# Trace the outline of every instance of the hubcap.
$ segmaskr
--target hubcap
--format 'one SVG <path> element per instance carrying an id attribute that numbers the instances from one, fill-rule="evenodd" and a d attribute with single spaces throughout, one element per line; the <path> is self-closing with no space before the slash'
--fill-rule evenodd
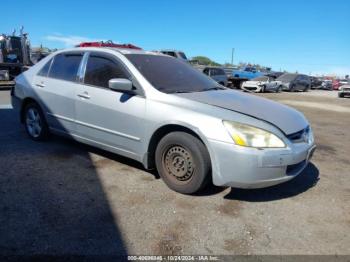
<path id="1" fill-rule="evenodd" d="M 185 181 L 189 180 L 192 176 L 194 169 L 194 165 L 192 155 L 184 148 L 180 146 L 172 146 L 165 154 L 165 158 L 164 156 L 163 162 L 167 172 L 173 177 L 177 180 L 181 181 Z"/>
<path id="2" fill-rule="evenodd" d="M 31 108 L 27 111 L 26 118 L 26 123 L 27 129 L 30 135 L 35 138 L 39 137 L 42 129 L 42 125 L 39 113 L 35 108 Z"/>

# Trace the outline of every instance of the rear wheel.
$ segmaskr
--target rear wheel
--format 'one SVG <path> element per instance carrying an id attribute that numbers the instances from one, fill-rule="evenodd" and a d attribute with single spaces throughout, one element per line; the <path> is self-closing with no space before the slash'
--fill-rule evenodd
<path id="1" fill-rule="evenodd" d="M 344 94 L 342 93 L 338 93 L 338 97 L 341 98 L 345 97 L 344 96 Z"/>
<path id="2" fill-rule="evenodd" d="M 48 137 L 49 133 L 48 127 L 45 119 L 41 109 L 36 103 L 30 103 L 25 107 L 24 114 L 24 122 L 26 131 L 30 138 L 36 141 L 44 140 Z"/>
<path id="3" fill-rule="evenodd" d="M 210 178 L 211 166 L 209 154 L 203 143 L 197 138 L 185 132 L 173 132 L 162 138 L 157 147 L 155 157 L 156 166 L 159 174 L 170 189 L 185 194 L 191 194 L 199 191 L 205 187 L 209 181 Z"/>

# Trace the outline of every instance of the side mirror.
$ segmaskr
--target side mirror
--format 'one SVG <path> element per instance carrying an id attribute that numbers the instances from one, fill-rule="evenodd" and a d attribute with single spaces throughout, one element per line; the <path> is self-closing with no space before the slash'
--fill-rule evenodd
<path id="1" fill-rule="evenodd" d="M 133 86 L 131 81 L 127 79 L 117 78 L 113 78 L 115 79 L 110 79 L 108 83 L 109 88 L 112 90 L 125 93 L 132 93 L 133 89 Z"/>

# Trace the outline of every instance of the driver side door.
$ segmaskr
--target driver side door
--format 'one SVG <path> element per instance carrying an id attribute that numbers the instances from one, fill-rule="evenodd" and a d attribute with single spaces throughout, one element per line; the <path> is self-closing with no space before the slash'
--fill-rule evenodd
<path id="1" fill-rule="evenodd" d="M 85 74 L 77 91 L 76 104 L 76 122 L 78 135 L 88 141 L 106 149 L 136 159 L 140 159 L 142 148 L 141 142 L 144 136 L 144 130 L 145 98 L 139 95 L 132 95 L 111 90 L 108 86 L 109 79 L 118 78 L 131 79 L 131 75 L 121 61 L 112 55 L 102 52 L 92 52 L 88 55 L 84 68 Z"/>

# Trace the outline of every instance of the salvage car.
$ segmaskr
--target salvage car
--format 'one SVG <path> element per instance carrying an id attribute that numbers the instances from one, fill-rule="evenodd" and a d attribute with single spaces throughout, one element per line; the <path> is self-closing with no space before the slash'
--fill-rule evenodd
<path id="1" fill-rule="evenodd" d="M 310 76 L 311 85 L 311 89 L 316 89 L 320 88 L 321 84 L 322 86 L 322 82 L 319 78 L 312 76 Z"/>
<path id="2" fill-rule="evenodd" d="M 319 88 L 319 89 L 328 90 L 333 90 L 335 88 L 334 86 L 335 82 L 333 80 L 329 79 L 324 79 L 326 80 L 323 80 L 320 87 Z M 339 87 L 339 86 L 337 87 L 338 89 Z"/>
<path id="3" fill-rule="evenodd" d="M 210 181 L 219 186 L 228 186 L 244 188 L 258 188 L 270 186 L 291 180 L 303 171 L 308 164 L 315 149 L 312 127 L 302 113 L 294 109 L 267 99 L 225 88 L 190 65 L 170 56 L 139 50 L 111 48 L 82 47 L 58 51 L 48 56 L 16 78 L 16 84 L 11 93 L 13 109 L 17 111 L 29 137 L 36 141 L 48 139 L 50 133 L 60 135 L 128 157 L 142 163 L 146 169 L 156 168 L 161 177 L 170 188 L 180 193 L 191 194 L 203 189 Z"/>
<path id="4" fill-rule="evenodd" d="M 349 97 L 350 95 L 350 85 L 343 85 L 339 87 L 338 96 L 338 97 L 342 98 L 346 96 Z"/>
<path id="5" fill-rule="evenodd" d="M 253 78 L 252 80 L 243 82 L 242 86 L 241 87 L 244 91 L 255 92 L 266 92 L 271 91 L 278 92 L 282 89 L 281 82 L 279 81 L 275 81 L 273 77 L 269 76 L 260 76 L 262 77 Z"/>
<path id="6" fill-rule="evenodd" d="M 301 91 L 305 92 L 309 90 L 311 87 L 311 83 L 310 78 L 306 75 L 301 74 L 297 74 L 285 73 L 276 79 L 276 80 L 281 82 L 282 88 L 283 90 L 292 92 L 295 91 Z"/>
<path id="7" fill-rule="evenodd" d="M 203 73 L 209 76 L 213 79 L 220 84 L 224 86 L 227 86 L 228 82 L 228 78 L 227 74 L 226 74 L 224 69 L 219 67 L 206 67 L 203 69 Z"/>

